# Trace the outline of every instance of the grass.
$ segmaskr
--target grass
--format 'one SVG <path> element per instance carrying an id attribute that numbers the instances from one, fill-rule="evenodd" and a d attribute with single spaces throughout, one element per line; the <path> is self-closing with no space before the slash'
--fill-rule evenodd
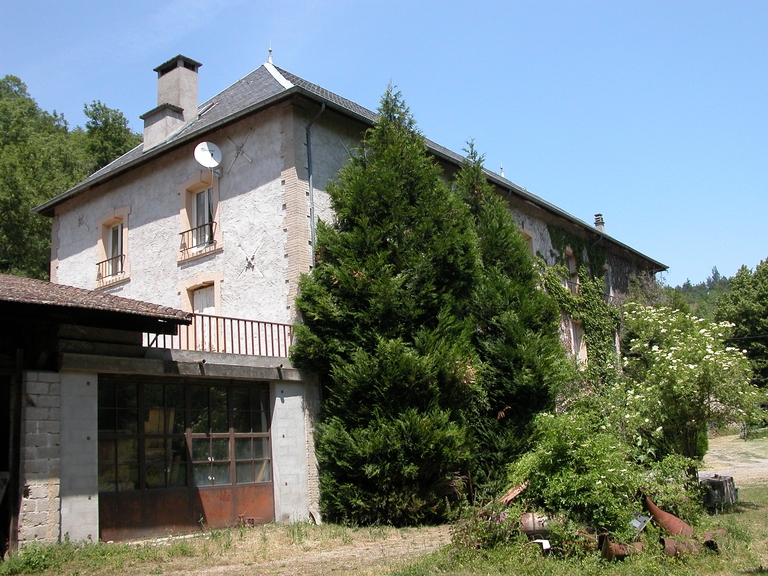
<path id="1" fill-rule="evenodd" d="M 0 576 L 32 574 L 62 574 L 70 576 L 125 574 L 155 575 L 173 573 L 198 574 L 224 566 L 231 567 L 227 574 L 262 574 L 261 567 L 268 566 L 263 573 L 276 574 L 325 574 L 322 558 L 325 553 L 347 558 L 346 565 L 354 567 L 347 573 L 358 573 L 356 568 L 365 569 L 365 547 L 389 541 L 406 549 L 408 545 L 395 542 L 427 529 L 396 529 L 382 526 L 357 528 L 328 524 L 316 525 L 308 521 L 289 524 L 269 524 L 249 528 L 243 527 L 206 530 L 194 535 L 117 544 L 93 543 L 87 544 L 67 542 L 56 544 L 33 544 L 26 547 L 18 554 L 0 563 Z M 384 573 L 389 569 L 384 565 L 369 573 Z"/>

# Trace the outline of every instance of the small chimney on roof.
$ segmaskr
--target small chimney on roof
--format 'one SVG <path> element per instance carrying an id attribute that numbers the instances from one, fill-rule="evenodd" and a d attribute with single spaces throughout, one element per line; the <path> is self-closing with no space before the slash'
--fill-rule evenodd
<path id="1" fill-rule="evenodd" d="M 139 117 L 144 120 L 144 151 L 164 141 L 173 133 L 197 116 L 198 104 L 198 69 L 202 64 L 182 55 L 178 55 L 154 69 L 158 76 L 158 106 Z"/>
<path id="2" fill-rule="evenodd" d="M 602 214 L 595 214 L 594 225 L 597 230 L 601 232 L 605 232 L 605 223 Z"/>

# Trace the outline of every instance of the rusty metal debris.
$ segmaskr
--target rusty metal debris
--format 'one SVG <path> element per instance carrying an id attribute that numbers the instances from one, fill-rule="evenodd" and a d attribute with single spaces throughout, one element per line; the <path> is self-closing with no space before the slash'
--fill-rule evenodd
<path id="1" fill-rule="evenodd" d="M 701 548 L 697 542 L 692 540 L 682 541 L 678 541 L 667 538 L 660 538 L 658 542 L 662 545 L 664 554 L 671 557 L 677 557 L 700 552 Z"/>
<path id="2" fill-rule="evenodd" d="M 673 535 L 693 536 L 693 528 L 688 524 L 673 514 L 666 512 L 657 507 L 649 497 L 645 495 L 644 500 L 645 506 L 651 515 L 655 523 L 661 528 Z"/>
<path id="3" fill-rule="evenodd" d="M 520 531 L 530 537 L 535 537 L 533 536 L 543 537 L 549 533 L 548 526 L 549 519 L 547 516 L 533 512 L 528 513 L 522 513 L 520 521 Z"/>
<path id="4" fill-rule="evenodd" d="M 602 557 L 608 560 L 622 560 L 631 554 L 635 554 L 644 550 L 644 544 L 641 542 L 637 542 L 627 545 L 618 544 L 610 541 L 610 535 L 607 533 L 598 534 L 598 544 Z"/>

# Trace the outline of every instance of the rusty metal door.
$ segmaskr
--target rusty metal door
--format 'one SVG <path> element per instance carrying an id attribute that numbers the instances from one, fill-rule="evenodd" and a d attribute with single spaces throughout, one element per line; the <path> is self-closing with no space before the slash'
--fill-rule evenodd
<path id="1" fill-rule="evenodd" d="M 153 378 L 113 375 L 99 375 L 99 513 L 100 537 L 106 541 L 191 531 L 205 527 L 223 527 L 245 522 L 249 524 L 269 522 L 275 519 L 269 435 L 269 392 L 266 383 L 165 377 Z"/>

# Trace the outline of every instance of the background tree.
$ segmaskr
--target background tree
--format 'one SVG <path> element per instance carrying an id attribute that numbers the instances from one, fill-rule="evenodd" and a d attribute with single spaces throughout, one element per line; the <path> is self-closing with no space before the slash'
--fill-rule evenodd
<path id="1" fill-rule="evenodd" d="M 674 287 L 674 291 L 681 296 L 686 303 L 689 312 L 696 316 L 710 321 L 714 321 L 716 317 L 717 304 L 721 296 L 730 291 L 730 279 L 720 274 L 717 267 L 713 267 L 711 275 L 705 281 L 693 284 L 688 280 L 681 286 Z"/>
<path id="2" fill-rule="evenodd" d="M 0 82 L 0 271 L 40 278 L 47 278 L 50 255 L 50 220 L 31 213 L 31 208 L 67 189 L 87 174 L 87 155 L 77 139 L 72 136 L 63 117 L 55 113 L 49 114 L 38 107 L 19 78 L 7 75 Z"/>
<path id="3" fill-rule="evenodd" d="M 142 141 L 141 135 L 132 132 L 128 125 L 128 121 L 120 110 L 110 108 L 99 101 L 95 101 L 90 105 L 84 105 L 84 113 L 88 119 L 85 126 L 86 132 L 87 150 L 92 160 L 91 172 L 95 172 L 137 145 Z"/>
<path id="4" fill-rule="evenodd" d="M 763 388 L 768 387 L 768 259 L 759 263 L 753 272 L 744 265 L 730 281 L 731 290 L 718 300 L 716 319 L 734 324 L 731 344 L 746 349 L 753 368 L 753 383 Z"/>
<path id="5" fill-rule="evenodd" d="M 79 128 L 70 130 L 62 115 L 41 110 L 21 80 L 14 76 L 6 76 L 0 80 L 0 272 L 47 279 L 49 274 L 50 248 L 50 219 L 31 213 L 32 208 L 65 191 L 87 176 L 89 172 L 124 152 L 136 143 L 136 135 L 126 136 L 127 125 L 122 114 L 95 101 L 91 107 L 86 106 L 86 113 L 90 118 L 86 131 Z"/>

